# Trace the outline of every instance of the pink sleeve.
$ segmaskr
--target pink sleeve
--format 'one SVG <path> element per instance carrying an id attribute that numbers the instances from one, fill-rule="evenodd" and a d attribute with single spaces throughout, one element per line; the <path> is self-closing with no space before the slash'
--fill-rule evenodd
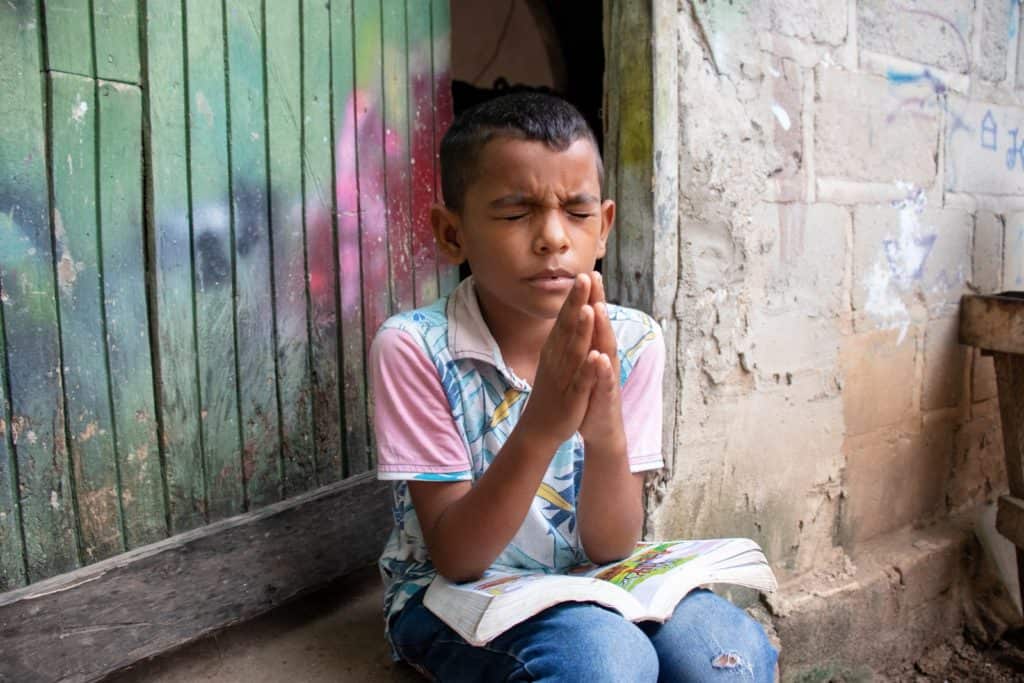
<path id="1" fill-rule="evenodd" d="M 662 386 L 665 358 L 664 338 L 659 334 L 641 353 L 630 373 L 622 390 L 622 406 L 628 456 L 631 472 L 637 472 L 661 468 L 664 464 L 662 453 Z"/>
<path id="2" fill-rule="evenodd" d="M 378 478 L 390 480 L 412 479 L 438 481 L 468 480 L 472 478 L 468 451 L 455 424 L 436 369 L 416 342 L 408 333 L 395 329 L 384 329 L 375 337 L 370 354 L 370 380 L 373 393 L 374 425 L 378 448 Z"/>

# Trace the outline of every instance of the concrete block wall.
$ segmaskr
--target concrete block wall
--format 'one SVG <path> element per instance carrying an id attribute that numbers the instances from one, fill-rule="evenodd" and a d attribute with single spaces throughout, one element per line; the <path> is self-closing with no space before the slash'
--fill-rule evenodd
<path id="1" fill-rule="evenodd" d="M 749 534 L 761 541 L 784 579 L 810 573 L 888 533 L 945 518 L 995 499 L 1005 485 L 992 361 L 957 343 L 958 301 L 964 293 L 1024 289 L 1024 59 L 1020 4 L 1003 0 L 820 0 L 811 3 L 788 0 L 683 0 L 677 14 L 680 130 L 679 278 L 675 309 L 677 362 L 674 458 L 656 487 L 650 533 L 655 536 Z"/>

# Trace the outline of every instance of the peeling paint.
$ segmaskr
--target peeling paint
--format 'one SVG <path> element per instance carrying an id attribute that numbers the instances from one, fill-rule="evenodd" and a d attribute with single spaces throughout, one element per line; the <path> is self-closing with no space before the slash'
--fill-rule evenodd
<path id="1" fill-rule="evenodd" d="M 29 424 L 29 419 L 24 416 L 12 416 L 11 421 L 12 442 L 16 445 L 18 445 L 22 431 L 24 431 Z"/>
<path id="2" fill-rule="evenodd" d="M 922 189 L 906 183 L 898 183 L 906 192 L 906 198 L 892 203 L 899 211 L 899 233 L 894 237 L 887 237 L 882 241 L 880 256 L 861 284 L 867 292 L 865 311 L 883 329 L 900 329 L 897 345 L 903 342 L 910 324 L 910 313 L 902 297 L 914 289 L 915 283 L 921 280 L 925 265 L 935 245 L 937 235 L 921 226 L 921 216 L 928 201 Z"/>
<path id="3" fill-rule="evenodd" d="M 60 510 L 60 505 L 59 496 L 55 490 L 51 490 L 50 499 L 50 505 L 53 510 Z"/>
<path id="4" fill-rule="evenodd" d="M 204 118 L 208 127 L 213 127 L 214 123 L 214 113 L 207 99 L 202 91 L 198 91 L 196 94 L 196 107 L 198 111 Z"/>
<path id="5" fill-rule="evenodd" d="M 78 436 L 79 443 L 85 443 L 98 433 L 98 425 L 94 422 L 90 422 Z"/>
<path id="6" fill-rule="evenodd" d="M 780 125 L 784 130 L 788 131 L 791 126 L 791 121 L 789 115 L 783 107 L 776 103 L 771 106 L 772 113 L 774 114 Z"/>
<path id="7" fill-rule="evenodd" d="M 83 100 L 79 96 L 76 102 L 72 107 L 70 116 L 73 121 L 77 123 L 82 123 L 89 109 L 88 103 Z"/>

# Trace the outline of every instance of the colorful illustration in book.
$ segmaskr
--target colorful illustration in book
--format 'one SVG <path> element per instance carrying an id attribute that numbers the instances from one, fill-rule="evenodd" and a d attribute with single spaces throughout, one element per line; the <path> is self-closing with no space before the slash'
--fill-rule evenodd
<path id="1" fill-rule="evenodd" d="M 650 577 L 665 573 L 690 561 L 698 556 L 697 554 L 678 556 L 673 556 L 672 552 L 677 544 L 671 543 L 663 543 L 653 545 L 641 552 L 595 575 L 595 577 L 615 584 L 628 591 L 632 589 Z"/>

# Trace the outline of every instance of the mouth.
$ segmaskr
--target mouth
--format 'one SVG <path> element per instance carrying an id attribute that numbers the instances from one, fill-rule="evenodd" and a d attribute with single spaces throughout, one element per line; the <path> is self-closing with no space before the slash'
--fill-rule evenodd
<path id="1" fill-rule="evenodd" d="M 575 280 L 575 274 L 563 269 L 545 269 L 526 278 L 526 282 L 532 286 L 541 289 L 549 291 L 563 291 L 571 288 Z"/>

